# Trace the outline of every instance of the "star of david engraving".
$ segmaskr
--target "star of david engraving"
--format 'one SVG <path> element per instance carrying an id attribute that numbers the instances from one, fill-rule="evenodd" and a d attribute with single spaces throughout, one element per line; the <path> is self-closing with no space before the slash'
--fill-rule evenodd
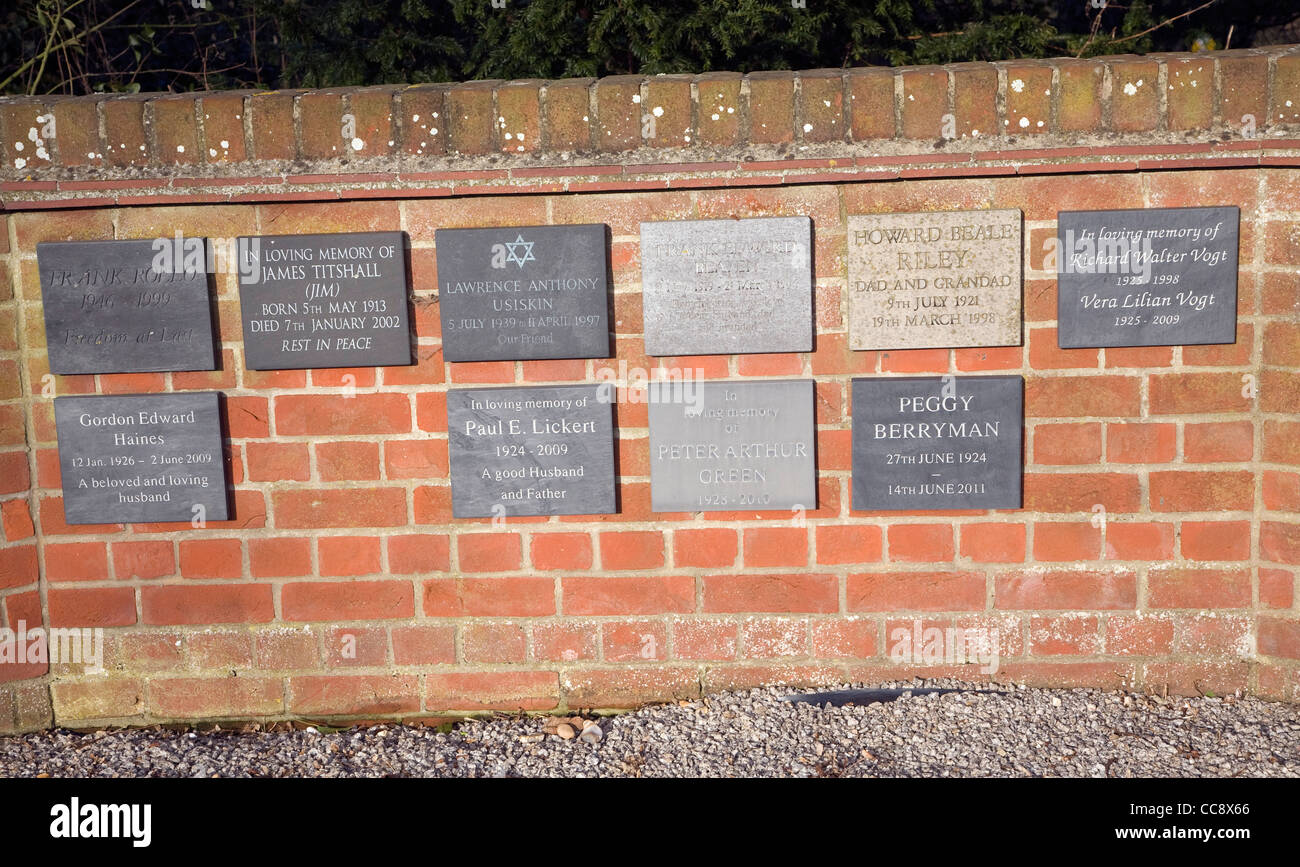
<path id="1" fill-rule="evenodd" d="M 525 242 L 520 233 L 514 242 L 509 242 L 504 245 L 507 248 L 508 254 L 505 261 L 510 262 L 514 262 L 520 270 L 527 262 L 536 261 L 532 253 L 534 242 Z M 522 257 L 519 253 L 519 247 L 523 247 L 523 252 Z"/>

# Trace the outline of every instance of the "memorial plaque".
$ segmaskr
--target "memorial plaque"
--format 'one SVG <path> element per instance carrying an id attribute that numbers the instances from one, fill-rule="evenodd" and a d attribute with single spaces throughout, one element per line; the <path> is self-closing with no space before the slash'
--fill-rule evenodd
<path id="1" fill-rule="evenodd" d="M 54 404 L 65 518 L 68 524 L 84 524 L 228 520 L 228 509 L 218 392 L 195 392 L 170 394 L 55 397 Z"/>
<path id="2" fill-rule="evenodd" d="M 1062 212 L 1058 215 L 1058 342 L 1062 348 L 1230 344 L 1236 341 L 1239 209 L 1234 206 Z"/>
<path id="3" fill-rule="evenodd" d="M 166 371 L 211 370 L 216 367 L 204 239 L 192 238 L 177 242 L 171 239 L 37 243 L 37 252 L 50 370 L 56 374 L 79 374 Z"/>
<path id="4" fill-rule="evenodd" d="M 453 517 L 499 517 L 545 515 L 609 514 L 615 511 L 613 410 L 607 396 L 609 389 L 593 385 L 458 389 L 447 392 Z"/>
<path id="5" fill-rule="evenodd" d="M 810 380 L 651 383 L 648 389 L 652 511 L 670 512 L 816 509 L 816 497 L 814 383 Z"/>
<path id="6" fill-rule="evenodd" d="M 608 357 L 610 345 L 608 315 L 610 285 L 605 224 L 436 230 L 438 289 L 444 357 L 447 361 L 466 361 Z"/>
<path id="7" fill-rule="evenodd" d="M 965 376 L 961 377 L 894 377 L 856 378 L 852 380 L 852 494 L 854 510 L 1019 509 L 1022 499 L 1023 379 L 1019 376 Z"/>
<path id="8" fill-rule="evenodd" d="M 258 370 L 407 365 L 412 361 L 408 316 L 406 268 L 402 232 L 367 232 L 240 238 L 242 261 L 239 281 L 246 367 Z"/>
<path id="9" fill-rule="evenodd" d="M 795 352 L 812 351 L 812 249 L 811 220 L 806 217 L 759 218 L 658 222 L 641 222 L 641 259 L 645 353 L 652 356 Z"/>
<path id="10" fill-rule="evenodd" d="M 848 282 L 850 294 L 850 347 L 855 350 L 1019 345 L 1021 341 L 1022 281 L 1022 214 L 1016 209 L 862 215 L 848 217 Z"/>

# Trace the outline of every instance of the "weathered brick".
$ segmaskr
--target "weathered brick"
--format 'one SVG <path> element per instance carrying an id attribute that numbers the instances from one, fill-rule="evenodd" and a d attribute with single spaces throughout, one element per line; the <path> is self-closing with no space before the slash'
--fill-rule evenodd
<path id="1" fill-rule="evenodd" d="M 225 94 L 205 94 L 201 97 L 200 112 L 204 137 L 202 158 L 204 162 L 213 164 L 242 162 L 247 158 L 244 127 L 245 95 L 237 93 Z"/>
<path id="2" fill-rule="evenodd" d="M 51 107 L 55 123 L 55 140 L 60 164 L 66 166 L 103 166 L 106 159 L 100 138 L 99 117 L 99 101 L 73 98 L 55 101 Z M 24 151 L 34 150 L 32 141 L 24 141 Z"/>
<path id="3" fill-rule="evenodd" d="M 505 153 L 533 153 L 541 149 L 540 94 L 541 81 L 516 81 L 500 87 L 496 90 L 499 149 Z"/>
<path id="4" fill-rule="evenodd" d="M 1262 132 L 1268 124 L 1268 92 L 1269 64 L 1267 56 L 1228 52 L 1217 58 L 1221 80 L 1219 103 L 1219 112 L 1224 125 L 1243 132 L 1252 121 L 1256 132 Z"/>
<path id="5" fill-rule="evenodd" d="M 997 576 L 995 580 L 995 607 L 999 609 L 1082 609 L 1086 610 L 1133 609 L 1137 600 L 1137 581 L 1134 572 L 1121 570 L 1103 571 L 1012 572 Z"/>
<path id="6" fill-rule="evenodd" d="M 543 145 L 547 150 L 584 152 L 591 149 L 592 125 L 590 102 L 590 91 L 596 79 L 582 78 L 563 80 L 549 83 L 544 90 L 545 112 Z"/>
<path id="7" fill-rule="evenodd" d="M 593 553 L 591 537 L 584 533 L 546 533 L 532 535 L 530 542 L 530 559 L 533 568 L 544 571 L 567 570 L 583 570 L 590 569 L 593 563 Z"/>
<path id="8" fill-rule="evenodd" d="M 1153 608 L 1182 608 L 1193 609 L 1216 608 L 1245 608 L 1251 603 L 1251 582 L 1249 570 L 1241 569 L 1214 570 L 1181 568 L 1152 569 L 1148 577 L 1147 604 Z"/>
<path id="9" fill-rule="evenodd" d="M 1006 123 L 1003 128 L 1007 135 L 1034 135 L 1052 132 L 1052 89 L 1053 69 L 1048 63 L 1039 61 L 1017 61 L 1002 65 L 1007 82 L 1006 99 Z"/>
<path id="10" fill-rule="evenodd" d="M 136 621 L 135 591 L 130 588 L 92 588 L 52 589 L 47 592 L 47 603 L 49 611 L 49 626 L 54 627 L 112 627 L 133 625 Z"/>
<path id="11" fill-rule="evenodd" d="M 958 139 L 997 136 L 1003 132 L 998 129 L 997 98 L 998 72 L 995 66 L 984 63 L 956 64 L 950 69 L 953 77 L 955 132 Z M 889 94 L 892 109 L 892 85 Z"/>
<path id="12" fill-rule="evenodd" d="M 1176 131 L 1209 129 L 1213 121 L 1214 99 L 1214 63 L 1208 56 L 1195 58 L 1171 59 L 1166 63 L 1167 84 L 1166 91 L 1168 129 Z"/>
<path id="13" fill-rule="evenodd" d="M 915 611 L 965 611 L 982 610 L 985 606 L 985 579 L 981 574 L 965 572 L 899 572 L 849 575 L 846 584 L 847 609 L 854 612 Z"/>
<path id="14" fill-rule="evenodd" d="M 354 140 L 347 143 L 346 155 L 353 158 L 385 157 L 397 151 L 396 133 L 397 125 L 394 118 L 394 89 L 387 86 L 356 89 L 349 92 L 347 100 L 347 114 L 351 114 L 355 128 Z"/>
<path id="15" fill-rule="evenodd" d="M 673 148 L 688 147 L 696 144 L 698 135 L 694 127 L 692 92 L 692 77 L 685 75 L 666 75 L 649 78 L 645 87 L 646 96 L 641 106 L 641 122 L 649 128 L 645 143 L 652 147 Z M 716 126 L 722 122 L 721 115 L 715 110 L 708 113 L 711 122 Z M 701 100 L 705 99 L 704 90 L 700 90 Z M 705 111 L 702 105 L 701 114 Z"/>
<path id="16" fill-rule="evenodd" d="M 877 139 L 893 139 L 896 135 L 894 84 L 894 73 L 892 69 L 866 68 L 848 70 L 848 83 L 850 96 L 851 132 L 854 141 Z"/>
<path id="17" fill-rule="evenodd" d="M 50 689 L 55 716 L 61 722 L 72 723 L 85 720 L 116 719 L 138 716 L 145 712 L 145 686 L 140 680 L 133 678 L 114 678 L 104 680 L 55 682 Z"/>
<path id="18" fill-rule="evenodd" d="M 278 490 L 272 493 L 273 520 L 278 528 L 291 528 L 384 527 L 405 525 L 407 513 L 405 489 L 385 487 L 376 488 Z"/>
<path id="19" fill-rule="evenodd" d="M 1114 60 L 1108 63 L 1112 80 L 1110 125 L 1115 132 L 1143 132 L 1156 130 L 1160 124 L 1159 65 L 1153 61 L 1127 58 Z"/>
<path id="20" fill-rule="evenodd" d="M 445 95 L 447 120 L 448 152 L 468 155 L 487 154 L 496 150 L 496 119 L 492 110 L 492 94 L 496 81 L 481 81 L 472 83 L 449 85 Z"/>
<path id="21" fill-rule="evenodd" d="M 562 676 L 566 704 L 571 707 L 616 708 L 635 707 L 651 700 L 687 700 L 700 697 L 701 690 L 698 672 L 694 667 L 685 667 L 659 665 L 652 667 L 637 666 L 614 669 L 567 669 Z"/>
<path id="22" fill-rule="evenodd" d="M 43 101 L 31 99 L 11 99 L 0 105 L 0 126 L 4 131 L 5 167 L 11 167 L 27 176 L 32 172 L 53 165 L 55 153 L 49 146 L 46 133 L 49 128 L 49 120 L 58 116 L 51 114 Z M 57 119 L 53 131 L 57 137 Z"/>
<path id="23" fill-rule="evenodd" d="M 284 619 L 291 621 L 318 621 L 388 619 L 414 616 L 414 592 L 409 580 L 382 580 L 328 582 L 323 581 L 293 582 L 281 587 L 281 605 Z"/>
<path id="24" fill-rule="evenodd" d="M 1253 478 L 1250 472 L 1244 471 L 1164 471 L 1150 473 L 1150 509 L 1161 512 L 1183 512 L 1249 510 L 1252 499 Z"/>
<path id="25" fill-rule="evenodd" d="M 748 77 L 749 93 L 748 100 L 749 140 L 754 143 L 780 144 L 794 140 L 794 78 L 791 72 L 772 71 L 751 73 Z"/>
<path id="26" fill-rule="evenodd" d="M 317 160 L 342 158 L 348 155 L 350 144 L 345 140 L 342 117 L 343 113 L 343 95 L 337 91 L 320 91 L 301 94 L 297 99 L 301 139 L 299 151 L 302 158 Z"/>
<path id="27" fill-rule="evenodd" d="M 434 578 L 423 582 L 422 611 L 428 617 L 470 617 L 487 616 L 532 617 L 556 614 L 555 581 L 551 577 L 529 575 L 512 577 L 488 577 Z"/>
<path id="28" fill-rule="evenodd" d="M 901 71 L 903 92 L 902 99 L 901 134 L 906 139 L 935 140 L 940 139 L 943 126 L 943 117 L 948 111 L 948 75 L 946 71 L 930 69 L 911 69 Z"/>
<path id="29" fill-rule="evenodd" d="M 221 677 L 153 679 L 149 685 L 149 709 L 152 716 L 159 718 L 189 719 L 198 718 L 238 718 L 272 715 L 284 712 L 283 690 L 279 679 L 242 676 Z"/>
<path id="30" fill-rule="evenodd" d="M 597 576 L 577 576 L 562 579 L 563 606 L 565 614 L 585 616 L 631 614 L 684 613 L 692 612 L 695 607 L 695 581 L 686 576 L 621 576 L 617 577 Z"/>
<path id="31" fill-rule="evenodd" d="M 445 673 L 429 674 L 425 676 L 425 705 L 427 710 L 478 710 L 495 709 L 511 711 L 548 710 L 556 707 L 559 701 L 559 687 L 558 676 L 555 672 L 541 671 L 504 671 L 498 672 L 458 671 Z"/>
<path id="32" fill-rule="evenodd" d="M 833 524 L 819 524 L 815 532 L 816 560 L 818 564 L 832 565 L 868 563 L 880 560 L 883 552 L 881 527 L 867 524 L 838 526 Z"/>
<path id="33" fill-rule="evenodd" d="M 844 141 L 847 126 L 844 105 L 844 76 L 841 69 L 804 71 L 799 74 L 799 99 L 798 114 L 800 125 L 799 138 L 805 141 L 818 142 Z"/>
<path id="34" fill-rule="evenodd" d="M 790 612 L 825 613 L 839 610 L 838 581 L 833 575 L 809 573 L 784 574 L 709 575 L 703 579 L 703 611 L 714 613 L 766 612 Z"/>
<path id="35" fill-rule="evenodd" d="M 699 143 L 707 146 L 726 147 L 739 143 L 742 134 L 741 125 L 742 114 L 741 109 L 742 77 L 739 73 L 721 72 L 710 72 L 695 77 L 695 84 L 698 106 Z"/>
<path id="36" fill-rule="evenodd" d="M 595 143 L 598 150 L 606 152 L 614 152 L 638 148 L 642 142 L 642 128 L 640 98 L 641 77 L 628 75 L 602 78 L 595 83 L 596 114 Z"/>
<path id="37" fill-rule="evenodd" d="M 200 159 L 197 132 L 195 98 L 188 96 L 159 98 L 150 101 L 149 105 L 153 118 L 153 128 L 156 146 L 155 159 L 163 165 L 185 165 L 198 163 Z"/>
<path id="38" fill-rule="evenodd" d="M 203 584 L 194 586 L 184 585 L 148 586 L 141 589 L 142 623 L 157 625 L 176 625 L 224 623 L 268 622 L 275 616 L 271 585 L 265 584 Z"/>
<path id="39" fill-rule="evenodd" d="M 959 530 L 961 556 L 968 557 L 976 562 L 1023 562 L 1026 555 L 1026 528 L 1022 523 L 970 523 L 961 525 Z"/>
<path id="40" fill-rule="evenodd" d="M 249 128 L 252 132 L 252 155 L 255 160 L 291 160 L 297 157 L 297 144 L 294 128 L 294 94 L 290 92 L 254 93 L 248 100 Z"/>
<path id="41" fill-rule="evenodd" d="M 1273 87 L 1269 111 L 1269 125 L 1280 124 L 1293 125 L 1300 119 L 1300 56 L 1293 54 L 1282 54 L 1276 58 L 1276 64 L 1273 81 Z"/>
<path id="42" fill-rule="evenodd" d="M 633 570 L 658 568 L 664 564 L 665 541 L 661 531 L 621 531 L 619 532 L 602 532 L 599 536 L 600 560 L 603 570 Z"/>
<path id="43" fill-rule="evenodd" d="M 1103 105 L 1102 94 L 1106 71 L 1102 64 L 1088 60 L 1072 61 L 1055 61 L 1059 72 L 1059 84 L 1058 121 L 1061 132 L 1090 132 L 1099 128 L 1103 117 Z"/>
<path id="44" fill-rule="evenodd" d="M 110 165 L 121 167 L 146 164 L 149 158 L 145 128 L 145 101 L 137 98 L 119 97 L 104 100 L 102 108 L 104 128 L 105 149 Z"/>

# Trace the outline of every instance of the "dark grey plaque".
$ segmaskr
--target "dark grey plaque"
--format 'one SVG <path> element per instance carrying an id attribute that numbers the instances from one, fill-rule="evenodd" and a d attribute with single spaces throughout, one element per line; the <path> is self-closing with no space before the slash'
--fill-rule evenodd
<path id="1" fill-rule="evenodd" d="M 662 512 L 816 509 L 814 383 L 810 380 L 650 383 L 648 393 L 652 510 Z"/>
<path id="2" fill-rule="evenodd" d="M 1058 216 L 1058 343 L 1063 348 L 1235 343 L 1236 327 L 1239 208 L 1223 207 L 1061 212 Z"/>
<path id="3" fill-rule="evenodd" d="M 812 350 L 812 233 L 810 217 L 774 217 L 641 223 L 641 264 L 646 355 L 662 356 L 749 353 L 804 352 Z"/>
<path id="4" fill-rule="evenodd" d="M 438 229 L 435 234 L 437 254 L 438 291 L 444 358 L 449 361 L 467 361 L 607 357 L 609 353 L 609 276 L 605 224 L 563 226 L 534 226 L 470 229 Z"/>
<path id="5" fill-rule="evenodd" d="M 447 392 L 453 517 L 496 517 L 614 513 L 615 507 L 613 414 L 606 387 L 590 385 L 460 389 Z"/>
<path id="6" fill-rule="evenodd" d="M 54 401 L 66 523 L 77 524 L 189 521 L 199 518 L 214 522 L 228 519 L 219 394 L 214 391 L 170 394 L 56 397 Z"/>
<path id="7" fill-rule="evenodd" d="M 1019 376 L 856 378 L 852 380 L 852 497 L 855 510 L 994 509 L 1020 508 L 1022 500 L 1023 379 Z"/>
<path id="8" fill-rule="evenodd" d="M 369 232 L 239 238 L 241 264 L 239 281 L 246 367 L 257 370 L 408 365 L 412 360 L 408 319 L 406 268 L 402 232 Z"/>
<path id="9" fill-rule="evenodd" d="M 55 374 L 80 374 L 157 371 L 214 370 L 215 366 L 212 320 L 208 289 L 207 250 L 205 238 L 37 243 L 37 251 L 50 369 Z"/>

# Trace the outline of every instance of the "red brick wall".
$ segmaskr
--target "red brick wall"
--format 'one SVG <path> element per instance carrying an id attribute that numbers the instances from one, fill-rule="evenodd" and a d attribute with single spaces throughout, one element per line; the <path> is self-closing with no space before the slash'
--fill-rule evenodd
<path id="1" fill-rule="evenodd" d="M 1300 290 L 1300 173 L 1300 55 L 1278 51 L 926 68 L 509 83 L 293 93 L 2 102 L 4 234 L 0 239 L 0 590 L 6 619 L 107 629 L 106 674 L 0 666 L 0 728 L 42 725 L 68 725 L 230 717 L 423 717 L 458 711 L 614 707 L 757 683 L 812 683 L 935 675 L 985 679 L 976 666 L 892 663 L 889 634 L 912 624 L 998 628 L 1001 680 L 1300 697 Z M 644 368 L 638 250 L 639 220 L 793 214 L 814 218 L 817 345 L 815 353 L 669 359 L 715 378 L 815 377 L 820 507 L 800 522 L 783 513 L 651 514 L 645 404 L 618 403 L 619 515 L 451 521 L 444 392 L 458 385 L 593 381 L 604 368 Z M 44 240 L 396 230 L 408 232 L 420 361 L 411 368 L 261 372 L 244 370 L 235 275 L 217 275 L 221 368 L 218 372 L 48 377 L 34 245 Z M 1230 204 L 1242 208 L 1237 345 L 1064 350 L 1057 348 L 1055 281 L 1043 258 L 1058 210 Z M 1011 348 L 850 352 L 844 285 L 845 216 L 869 212 L 1018 207 L 1025 213 L 1025 345 Z M 1014 511 L 863 514 L 849 509 L 849 379 L 855 375 L 1012 372 L 1026 377 L 1025 508 Z M 435 228 L 598 221 L 611 225 L 617 352 L 612 360 L 444 364 L 435 288 Z M 217 389 L 227 394 L 234 518 L 218 525 L 66 526 L 63 521 L 51 395 Z M 57 127 L 37 158 L 35 141 L 52 113 Z M 361 150 L 341 134 L 350 115 Z"/>
<path id="2" fill-rule="evenodd" d="M 21 304 L 15 293 L 18 280 L 11 278 L 13 261 L 8 231 L 0 239 L 0 602 L 3 606 L 0 625 L 15 630 L 45 626 L 40 584 L 40 552 L 31 508 L 33 483 L 28 442 L 26 387 L 22 375 Z M 49 665 L 15 660 L 0 664 L 0 732 L 45 727 L 51 723 L 49 691 L 44 681 Z"/>

